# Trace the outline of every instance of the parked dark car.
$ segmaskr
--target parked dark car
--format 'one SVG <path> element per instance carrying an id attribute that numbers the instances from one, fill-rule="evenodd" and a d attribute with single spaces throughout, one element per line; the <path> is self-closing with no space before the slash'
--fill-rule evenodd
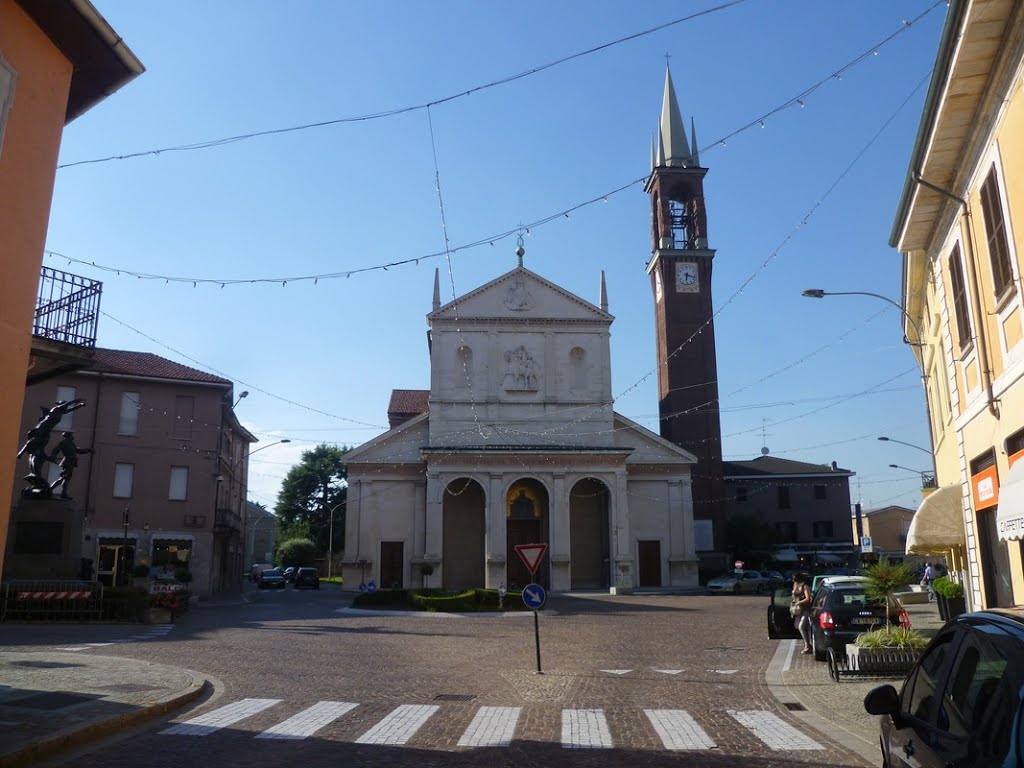
<path id="1" fill-rule="evenodd" d="M 293 582 L 297 569 L 296 567 L 290 567 L 285 568 L 282 574 L 286 582 L 286 583 Z"/>
<path id="2" fill-rule="evenodd" d="M 267 588 L 284 588 L 286 584 L 284 577 L 280 569 L 276 568 L 271 568 L 261 572 L 258 578 L 257 583 L 258 588 L 262 589 Z"/>
<path id="3" fill-rule="evenodd" d="M 825 659 L 830 646 L 839 657 L 845 655 L 845 644 L 853 642 L 858 634 L 883 626 L 886 622 L 886 607 L 884 603 L 870 600 L 866 595 L 864 582 L 852 580 L 848 577 L 840 577 L 835 583 L 823 582 L 815 593 L 811 607 L 812 645 L 815 659 L 821 661 Z M 774 589 L 767 613 L 768 638 L 776 639 L 800 637 L 789 611 L 791 599 L 791 589 Z M 910 627 L 909 618 L 901 605 L 897 603 L 890 607 L 889 623 Z"/>
<path id="4" fill-rule="evenodd" d="M 293 585 L 295 589 L 306 587 L 310 587 L 319 590 L 320 586 L 319 574 L 316 568 L 312 567 L 301 567 L 296 570 Z"/>
<path id="5" fill-rule="evenodd" d="M 936 635 L 906 679 L 899 694 L 891 684 L 875 688 L 864 698 L 866 712 L 880 716 L 880 745 L 885 768 L 956 766 L 960 768 L 1021 768 L 1024 764 L 1024 608 L 993 610 L 961 615 L 948 622 Z"/>
<path id="6" fill-rule="evenodd" d="M 817 589 L 811 606 L 812 644 L 814 659 L 824 662 L 829 647 L 840 657 L 845 656 L 845 645 L 854 642 L 858 634 L 882 627 L 887 623 L 887 607 L 884 600 L 872 600 L 866 594 L 865 583 L 856 581 L 826 581 Z M 896 601 L 888 606 L 888 623 L 910 628 L 910 618 L 900 603 Z"/>

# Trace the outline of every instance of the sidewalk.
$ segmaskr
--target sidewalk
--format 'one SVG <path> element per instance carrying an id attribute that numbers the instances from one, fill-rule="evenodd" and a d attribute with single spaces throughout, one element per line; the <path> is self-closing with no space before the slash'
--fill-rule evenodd
<path id="1" fill-rule="evenodd" d="M 880 760 L 878 718 L 864 712 L 863 697 L 875 687 L 889 683 L 899 689 L 904 679 L 846 676 L 837 683 L 830 678 L 826 663 L 813 661 L 813 657 L 797 653 L 801 645 L 799 640 L 782 640 L 766 674 L 766 682 L 777 699 L 793 711 L 794 715 L 836 740 L 865 759 L 869 765 L 878 765 Z M 913 627 L 930 638 L 943 626 L 936 603 L 905 603 Z"/>
<path id="2" fill-rule="evenodd" d="M 0 768 L 30 765 L 59 752 L 175 709 L 195 699 L 207 689 L 209 684 L 203 676 L 189 670 L 123 658 L 59 652 L 29 653 L 0 652 Z"/>

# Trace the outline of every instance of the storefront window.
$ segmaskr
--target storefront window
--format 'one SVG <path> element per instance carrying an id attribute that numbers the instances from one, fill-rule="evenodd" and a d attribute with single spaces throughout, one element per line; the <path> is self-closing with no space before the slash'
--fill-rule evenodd
<path id="1" fill-rule="evenodd" d="M 158 539 L 153 542 L 152 572 L 155 579 L 170 581 L 176 580 L 176 573 L 188 570 L 193 542 L 189 540 Z"/>

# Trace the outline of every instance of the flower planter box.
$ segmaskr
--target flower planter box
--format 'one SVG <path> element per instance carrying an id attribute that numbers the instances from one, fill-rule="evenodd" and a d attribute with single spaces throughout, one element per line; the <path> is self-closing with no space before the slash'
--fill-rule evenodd
<path id="1" fill-rule="evenodd" d="M 850 671 L 866 675 L 894 677 L 903 677 L 910 671 L 921 654 L 921 650 L 902 650 L 895 648 L 862 648 L 853 644 L 846 644 L 847 663 Z"/>
<path id="2" fill-rule="evenodd" d="M 151 607 L 147 610 L 145 617 L 145 622 L 151 624 L 165 624 L 172 623 L 173 619 L 173 614 L 171 610 L 167 608 Z"/>

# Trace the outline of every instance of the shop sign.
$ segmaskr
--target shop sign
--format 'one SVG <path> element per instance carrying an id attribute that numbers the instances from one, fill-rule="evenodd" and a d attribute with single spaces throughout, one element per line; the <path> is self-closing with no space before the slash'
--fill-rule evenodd
<path id="1" fill-rule="evenodd" d="M 151 584 L 150 593 L 175 592 L 185 590 L 185 585 L 181 583 L 159 583 L 155 582 Z"/>
<path id="2" fill-rule="evenodd" d="M 971 477 L 974 506 L 976 510 L 985 509 L 994 506 L 998 503 L 999 490 L 997 468 L 994 464 Z"/>

